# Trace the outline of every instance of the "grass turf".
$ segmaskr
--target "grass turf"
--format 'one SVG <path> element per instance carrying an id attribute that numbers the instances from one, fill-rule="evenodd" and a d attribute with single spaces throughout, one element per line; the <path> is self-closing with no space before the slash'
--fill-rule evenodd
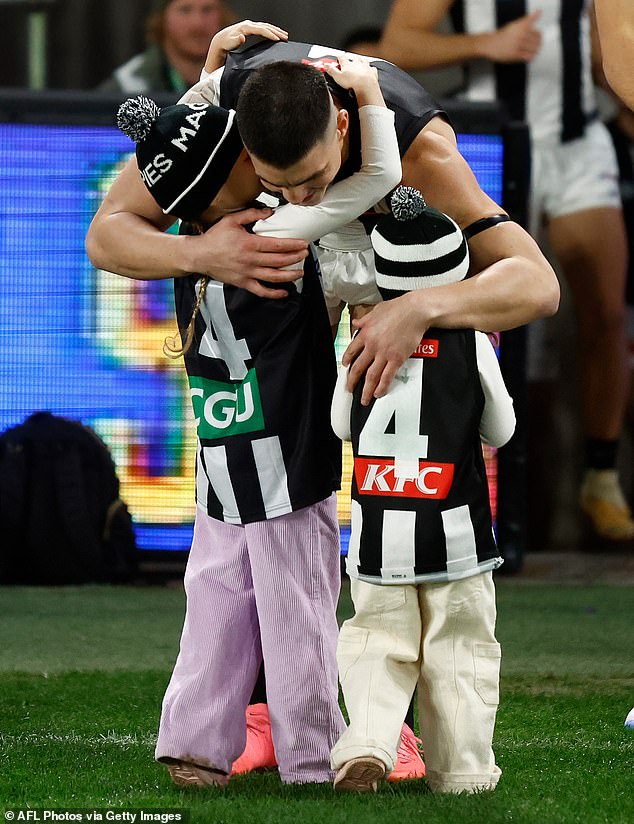
<path id="1" fill-rule="evenodd" d="M 623 719 L 634 702 L 634 663 L 631 650 L 634 587 L 561 587 L 501 578 L 498 582 L 498 635 L 503 647 L 502 695 L 494 746 L 504 775 L 495 794 L 455 797 L 430 795 L 421 781 L 386 786 L 375 796 L 335 795 L 329 786 L 283 787 L 274 773 L 233 778 L 226 791 L 181 792 L 170 783 L 167 772 L 152 759 L 159 707 L 177 648 L 185 601 L 180 590 L 98 587 L 54 589 L 0 588 L 0 804 L 7 807 L 152 807 L 188 809 L 193 821 L 274 823 L 356 822 L 389 824 L 416 816 L 429 824 L 438 822 L 548 824 L 630 824 L 634 819 L 634 733 L 623 728 Z M 346 597 L 341 604 L 342 618 L 350 611 Z"/>

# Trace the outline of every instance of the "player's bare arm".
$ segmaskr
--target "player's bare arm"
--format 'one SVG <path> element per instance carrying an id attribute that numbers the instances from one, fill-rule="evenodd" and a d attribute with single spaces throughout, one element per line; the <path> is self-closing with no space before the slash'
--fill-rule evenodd
<path id="1" fill-rule="evenodd" d="M 558 306 L 559 286 L 552 268 L 531 236 L 515 222 L 507 221 L 478 234 L 469 241 L 472 277 L 463 284 L 468 295 L 454 296 L 453 288 L 447 293 L 452 296 L 444 303 L 440 286 L 426 292 L 437 294 L 429 324 L 448 328 L 465 327 L 491 331 L 510 329 L 555 312 Z M 456 147 L 455 140 L 447 137 L 447 124 L 437 117 L 417 137 L 403 159 L 403 183 L 420 189 L 430 205 L 451 216 L 463 230 L 478 220 L 503 213 L 503 209 L 481 189 L 472 171 Z"/>
<path id="2" fill-rule="evenodd" d="M 362 374 L 366 372 L 363 402 L 368 403 L 372 397 L 385 395 L 395 373 L 430 327 L 459 328 L 466 327 L 489 331 L 510 329 L 556 312 L 559 299 L 559 286 L 554 272 L 534 241 L 519 225 L 508 220 L 474 236 L 469 242 L 472 277 L 459 283 L 413 292 L 391 301 L 377 305 L 372 312 L 353 322 L 358 332 L 345 354 L 343 363 L 350 364 L 349 388 L 353 387 Z M 481 190 L 472 172 L 446 133 L 447 125 L 432 123 L 417 136 L 403 160 L 403 183 L 420 189 L 430 205 L 448 214 L 464 229 L 479 219 L 502 213 L 502 209 Z"/>
<path id="3" fill-rule="evenodd" d="M 541 34 L 537 25 L 541 12 L 537 11 L 520 17 L 497 29 L 476 34 L 450 33 L 439 32 L 435 30 L 454 4 L 454 0 L 395 0 L 391 8 L 378 49 L 380 57 L 395 63 L 406 70 L 419 70 L 459 64 L 476 59 L 486 59 L 501 63 L 528 62 L 534 58 L 541 46 Z"/>
<path id="4" fill-rule="evenodd" d="M 614 91 L 628 107 L 634 110 L 634 79 L 632 71 L 632 61 L 634 57 L 634 8 L 630 0 L 595 0 L 594 5 L 603 55 L 603 66 L 608 82 Z"/>
<path id="5" fill-rule="evenodd" d="M 249 209 L 224 217 L 202 235 L 185 237 L 164 232 L 174 220 L 163 213 L 145 187 L 140 177 L 136 160 L 132 158 L 114 182 L 92 221 L 87 235 L 86 246 L 89 258 L 96 267 L 138 279 L 155 279 L 184 276 L 192 273 L 207 274 L 220 281 L 245 288 L 262 297 L 279 298 L 285 296 L 283 291 L 269 288 L 260 282 L 283 283 L 298 276 L 290 272 L 280 273 L 279 268 L 297 263 L 307 256 L 307 244 L 302 239 L 269 238 L 250 234 L 244 226 L 271 215 L 271 209 Z"/>

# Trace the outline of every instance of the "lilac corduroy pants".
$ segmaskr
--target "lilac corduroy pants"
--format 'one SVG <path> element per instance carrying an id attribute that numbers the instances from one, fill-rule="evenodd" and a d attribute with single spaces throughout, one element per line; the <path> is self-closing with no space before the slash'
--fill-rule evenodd
<path id="1" fill-rule="evenodd" d="M 331 780 L 330 751 L 346 727 L 338 705 L 336 650 L 338 632 L 336 608 L 340 585 L 339 537 L 335 497 L 271 520 L 235 526 L 211 518 L 198 508 L 193 541 L 185 575 L 187 606 L 179 654 L 164 698 L 156 750 L 156 759 L 181 759 L 230 773 L 232 762 L 243 752 L 246 738 L 245 711 L 263 659 L 273 739 L 281 778 L 286 783 L 325 782 Z"/>

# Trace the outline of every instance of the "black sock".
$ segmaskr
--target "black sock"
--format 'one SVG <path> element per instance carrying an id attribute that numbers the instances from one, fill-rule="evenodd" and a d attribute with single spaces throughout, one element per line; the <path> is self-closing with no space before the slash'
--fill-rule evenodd
<path id="1" fill-rule="evenodd" d="M 587 437 L 585 443 L 585 456 L 586 468 L 598 470 L 608 470 L 616 468 L 617 455 L 619 443 L 618 439 L 616 440 L 609 440 Z"/>
<path id="2" fill-rule="evenodd" d="M 412 698 L 405 718 L 405 722 L 410 728 L 410 729 L 414 730 L 414 698 Z"/>
<path id="3" fill-rule="evenodd" d="M 250 699 L 249 704 L 267 703 L 264 668 L 261 664 L 257 680 Z"/>

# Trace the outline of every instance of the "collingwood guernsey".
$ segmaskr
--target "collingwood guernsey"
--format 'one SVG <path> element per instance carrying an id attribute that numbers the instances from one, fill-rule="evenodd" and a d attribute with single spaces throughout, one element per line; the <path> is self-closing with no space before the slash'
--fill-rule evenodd
<path id="1" fill-rule="evenodd" d="M 346 387 L 347 372 L 340 373 L 333 398 L 331 417 L 334 430 L 344 439 L 352 441 L 353 461 L 351 531 L 347 562 L 348 574 L 373 584 L 400 584 L 457 580 L 496 568 L 501 563 L 494 539 L 481 437 L 492 445 L 502 445 L 511 437 L 516 420 L 492 345 L 484 333 L 459 329 L 429 329 L 409 358 L 397 371 L 387 393 L 362 406 L 363 378 L 351 394 Z M 469 270 L 468 246 L 461 230 L 451 218 L 427 205 L 418 189 L 399 187 L 390 196 L 390 214 L 381 217 L 371 234 L 378 288 L 385 301 L 413 291 L 464 280 Z"/>
<path id="2" fill-rule="evenodd" d="M 198 436 L 196 479 L 196 503 L 211 517 L 236 525 L 273 518 L 326 499 L 340 484 L 340 444 L 330 427 L 329 410 L 336 374 L 336 363 L 317 265 L 311 255 L 306 259 L 303 279 L 288 286 L 289 297 L 278 300 L 263 299 L 241 289 L 210 280 L 196 324 L 195 338 L 185 360 Z M 198 276 L 175 279 L 176 310 L 180 328 L 187 327 L 197 295 Z"/>
<path id="3" fill-rule="evenodd" d="M 360 402 L 362 383 L 355 388 L 351 416 L 352 445 L 355 457 L 352 485 L 352 534 L 347 562 L 348 574 L 367 581 L 388 584 L 416 583 L 429 580 L 455 580 L 497 567 L 501 563 L 493 534 L 487 481 L 478 428 L 485 403 L 478 372 L 474 331 L 430 329 L 410 359 L 400 368 L 387 395 L 363 407 Z"/>

